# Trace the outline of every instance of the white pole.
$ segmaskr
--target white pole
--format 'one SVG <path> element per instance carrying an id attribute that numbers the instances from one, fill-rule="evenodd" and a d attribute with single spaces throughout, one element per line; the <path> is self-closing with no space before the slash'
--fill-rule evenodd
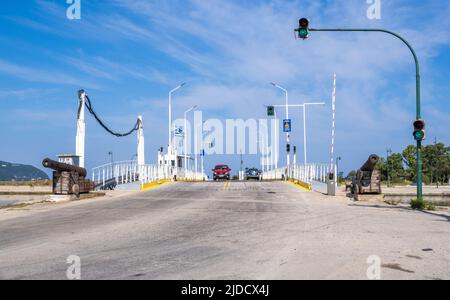
<path id="1" fill-rule="evenodd" d="M 204 164 L 204 151 L 202 148 L 201 161 L 201 171 L 203 177 L 205 173 Z"/>
<path id="2" fill-rule="evenodd" d="M 187 112 L 185 112 L 184 115 L 184 165 L 185 175 L 186 177 L 187 169 L 187 133 Z"/>
<path id="3" fill-rule="evenodd" d="M 167 162 L 168 164 L 169 157 L 172 153 L 172 94 L 174 90 L 172 90 L 169 94 L 169 112 L 168 137 L 169 137 L 168 142 L 168 155 Z"/>
<path id="4" fill-rule="evenodd" d="M 335 115 L 336 109 L 336 105 L 335 107 L 336 101 L 336 74 L 334 74 L 333 88 L 332 103 L 332 134 L 331 153 L 331 168 L 330 173 L 335 174 L 334 152 L 335 140 L 335 125 L 336 113 Z"/>
<path id="5" fill-rule="evenodd" d="M 286 98 L 286 120 L 290 119 L 289 118 L 289 102 L 288 91 L 284 88 L 274 83 L 271 83 L 272 85 L 281 90 L 285 92 Z M 287 165 L 289 168 L 290 164 L 290 153 L 287 152 Z M 286 133 L 286 136 L 287 146 L 290 142 L 290 133 Z"/>
<path id="6" fill-rule="evenodd" d="M 138 142 L 137 149 L 137 160 L 138 166 L 144 166 L 145 164 L 145 144 L 143 126 L 143 120 L 142 116 L 139 116 L 138 118 L 139 130 L 138 128 L 137 141 Z"/>
<path id="7" fill-rule="evenodd" d="M 266 123 L 264 135 L 265 135 L 264 140 L 266 156 L 265 159 L 266 171 L 268 171 L 270 170 L 269 155 L 270 150 L 269 149 L 269 133 L 267 123 Z"/>
<path id="8" fill-rule="evenodd" d="M 289 91 L 285 90 L 286 96 L 286 118 L 288 121 L 289 117 L 289 107 L 288 96 L 288 92 Z M 288 151 L 287 156 L 287 165 L 289 168 L 290 164 L 290 154 Z M 287 137 L 287 145 L 291 144 L 290 143 L 290 133 L 286 133 Z"/>
<path id="9" fill-rule="evenodd" d="M 168 155 L 171 155 L 173 152 L 173 146 L 172 127 L 172 94 L 176 91 L 183 87 L 186 83 L 182 83 L 182 84 L 178 86 L 169 92 L 169 119 L 168 134 L 169 140 Z"/>
<path id="10" fill-rule="evenodd" d="M 187 172 L 187 139 L 188 135 L 187 124 L 187 114 L 197 108 L 197 104 L 186 111 L 184 113 L 184 165 L 185 175 Z"/>
<path id="11" fill-rule="evenodd" d="M 195 130 L 196 137 L 196 141 L 195 148 L 196 146 L 195 155 L 195 171 L 197 172 L 199 171 L 198 164 L 198 157 L 199 153 L 200 155 L 202 154 L 198 152 L 200 151 L 198 150 L 202 151 L 203 145 L 203 127 L 204 123 L 202 120 L 201 124 L 198 125 Z M 201 128 L 200 147 L 202 149 L 199 149 L 198 140 L 198 135 L 197 130 L 200 126 Z"/>
<path id="12" fill-rule="evenodd" d="M 307 162 L 307 137 L 306 120 L 306 103 L 303 107 L 303 112 L 304 130 L 304 163 L 306 166 Z"/>
<path id="13" fill-rule="evenodd" d="M 76 146 L 76 155 L 79 156 L 79 167 L 84 168 L 85 166 L 85 132 L 86 128 L 85 119 L 85 108 L 86 94 L 84 90 L 79 90 L 79 106 L 77 118 L 77 123 Z"/>
<path id="14" fill-rule="evenodd" d="M 198 144 L 197 146 L 198 141 L 197 126 L 195 125 L 196 126 L 194 130 L 194 169 L 195 173 L 198 173 L 198 164 L 197 160 L 198 154 L 197 156 L 198 148 Z M 195 124 L 195 121 L 194 122 Z"/>
<path id="15" fill-rule="evenodd" d="M 276 111 L 275 112 L 275 122 L 276 126 L 275 135 L 275 169 L 278 169 L 278 162 L 279 156 L 278 152 L 279 148 L 279 140 L 278 136 L 279 130 L 278 121 Z"/>

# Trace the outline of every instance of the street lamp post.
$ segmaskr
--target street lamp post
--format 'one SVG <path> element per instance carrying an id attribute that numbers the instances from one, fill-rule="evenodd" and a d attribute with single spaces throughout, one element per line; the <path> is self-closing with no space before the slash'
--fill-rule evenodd
<path id="1" fill-rule="evenodd" d="M 195 105 L 184 112 L 184 165 L 185 175 L 186 177 L 187 169 L 187 133 L 188 135 L 187 126 L 187 114 L 197 108 L 197 105 Z"/>
<path id="2" fill-rule="evenodd" d="M 180 89 L 184 86 L 186 85 L 186 83 L 182 83 L 182 84 L 178 86 L 169 92 L 169 119 L 168 134 L 169 140 L 168 155 L 174 154 L 173 153 L 173 146 L 172 127 L 172 94 L 176 91 Z"/>
<path id="3" fill-rule="evenodd" d="M 276 125 L 275 136 L 274 148 L 274 165 L 275 169 L 278 169 L 278 162 L 279 156 L 278 152 L 279 148 L 279 143 L 278 139 L 279 129 L 278 124 L 277 113 L 275 109 L 274 114 L 274 116 Z"/>
<path id="4" fill-rule="evenodd" d="M 272 82 L 271 84 L 275 87 L 281 90 L 285 93 L 286 97 L 286 106 L 285 104 L 286 110 L 286 120 L 290 119 L 289 118 L 289 107 L 288 92 L 286 89 Z M 289 169 L 290 165 L 290 154 L 287 150 L 287 166 Z M 290 134 L 288 131 L 286 134 L 286 140 L 288 146 L 290 143 Z"/>
<path id="5" fill-rule="evenodd" d="M 194 134 L 195 145 L 194 146 L 194 157 L 195 155 L 194 161 L 195 159 L 194 166 L 195 164 L 194 169 L 197 174 L 198 171 L 198 151 L 202 149 L 198 149 L 198 134 L 197 132 L 199 127 L 201 126 L 201 148 L 203 148 L 203 130 L 204 122 L 200 124 L 199 124 L 195 127 Z"/>
<path id="6" fill-rule="evenodd" d="M 278 138 L 279 130 L 277 114 L 277 110 L 275 109 L 275 105 L 271 106 L 269 106 L 273 108 L 273 118 L 272 120 L 276 122 L 273 122 L 271 127 L 272 131 L 273 134 L 274 132 L 274 136 L 272 140 L 271 147 L 272 148 L 270 152 L 271 154 L 270 166 L 275 169 L 278 169 L 278 154 L 279 142 Z M 266 109 L 270 107 L 265 105 Z"/>
<path id="7" fill-rule="evenodd" d="M 409 43 L 408 41 L 398 34 L 388 30 L 380 29 L 315 29 L 309 28 L 309 22 L 306 18 L 302 18 L 299 23 L 300 27 L 296 30 L 301 38 L 304 39 L 308 38 L 308 31 L 317 32 L 377 32 L 386 33 L 395 37 L 399 39 L 407 46 L 411 53 L 413 57 L 415 63 L 416 83 L 416 122 L 423 122 L 421 112 L 421 91 L 420 70 L 419 61 L 415 51 Z M 417 176 L 417 201 L 423 201 L 423 172 L 422 151 L 422 147 L 423 137 L 418 137 L 420 138 L 416 138 L 417 144 L 417 162 L 416 166 Z"/>

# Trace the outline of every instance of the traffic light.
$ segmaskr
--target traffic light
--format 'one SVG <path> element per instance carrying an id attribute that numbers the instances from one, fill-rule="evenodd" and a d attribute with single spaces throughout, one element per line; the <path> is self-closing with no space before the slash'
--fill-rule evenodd
<path id="1" fill-rule="evenodd" d="M 290 153 L 291 151 L 291 145 L 289 144 L 288 143 L 286 149 L 287 153 Z"/>
<path id="2" fill-rule="evenodd" d="M 267 109 L 267 114 L 269 117 L 273 117 L 275 114 L 275 110 L 274 106 L 268 106 Z"/>
<path id="3" fill-rule="evenodd" d="M 299 28 L 296 30 L 298 33 L 299 38 L 303 39 L 307 39 L 309 35 L 309 20 L 305 18 L 301 18 L 299 21 Z"/>
<path id="4" fill-rule="evenodd" d="M 413 133 L 415 140 L 420 142 L 426 139 L 426 137 L 425 122 L 422 120 L 418 120 L 414 122 L 414 133 Z"/>
<path id="5" fill-rule="evenodd" d="M 293 150 L 294 155 L 298 154 L 297 153 L 297 147 L 295 146 L 294 145 Z"/>

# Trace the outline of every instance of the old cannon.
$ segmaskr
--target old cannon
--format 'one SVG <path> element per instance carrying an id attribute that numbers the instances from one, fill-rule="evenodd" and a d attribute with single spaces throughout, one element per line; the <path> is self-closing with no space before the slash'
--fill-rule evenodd
<path id="1" fill-rule="evenodd" d="M 356 176 L 352 179 L 351 190 L 353 195 L 356 201 L 358 201 L 360 195 L 369 194 L 382 194 L 381 183 L 381 172 L 377 169 L 377 165 L 379 161 L 379 157 L 376 155 L 371 155 L 365 164 L 358 170 Z"/>
<path id="2" fill-rule="evenodd" d="M 43 160 L 43 166 L 50 169 L 54 170 L 53 175 L 53 193 L 57 195 L 74 195 L 78 196 L 84 193 L 88 193 L 93 190 L 93 183 L 89 180 L 86 179 L 87 173 L 86 169 L 79 167 L 55 161 L 47 158 Z"/>

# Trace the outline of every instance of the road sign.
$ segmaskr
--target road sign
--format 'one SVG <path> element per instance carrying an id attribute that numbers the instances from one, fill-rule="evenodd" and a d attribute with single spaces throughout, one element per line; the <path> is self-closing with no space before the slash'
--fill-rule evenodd
<path id="1" fill-rule="evenodd" d="M 283 130 L 285 133 L 289 133 L 292 132 L 292 120 L 290 119 L 288 119 L 283 121 Z"/>
<path id="2" fill-rule="evenodd" d="M 184 137 L 184 131 L 183 127 L 176 127 L 175 130 L 174 134 L 176 135 L 174 136 L 180 137 Z"/>

